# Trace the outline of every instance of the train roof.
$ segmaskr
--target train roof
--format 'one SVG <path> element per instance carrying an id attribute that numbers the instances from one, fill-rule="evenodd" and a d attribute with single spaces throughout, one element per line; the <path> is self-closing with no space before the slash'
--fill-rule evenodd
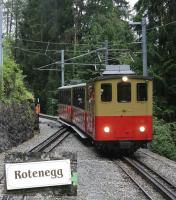
<path id="1" fill-rule="evenodd" d="M 134 79 L 149 80 L 153 80 L 153 77 L 138 75 L 126 75 L 122 74 L 124 75 L 115 75 L 101 76 L 95 78 L 89 81 L 89 83 L 92 82 L 104 80 L 116 79 L 120 79 L 124 76 L 126 76 L 130 79 Z"/>
<path id="2" fill-rule="evenodd" d="M 122 74 L 124 75 L 116 75 L 100 76 L 95 78 L 88 81 L 88 83 L 90 83 L 98 81 L 107 80 L 116 79 L 120 79 L 124 76 L 126 76 L 130 79 L 134 79 L 145 80 L 153 80 L 153 77 L 148 76 L 136 75 L 126 75 Z M 86 85 L 86 83 L 80 83 L 82 84 L 69 85 L 60 87 L 57 89 L 69 89 L 77 87 L 85 87 Z"/>
<path id="3" fill-rule="evenodd" d="M 77 87 L 85 87 L 86 85 L 86 83 L 80 83 L 82 84 L 71 85 L 59 87 L 58 89 L 69 89 Z"/>

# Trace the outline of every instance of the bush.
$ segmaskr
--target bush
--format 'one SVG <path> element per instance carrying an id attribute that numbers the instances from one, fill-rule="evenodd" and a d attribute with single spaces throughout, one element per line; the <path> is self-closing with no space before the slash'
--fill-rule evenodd
<path id="1" fill-rule="evenodd" d="M 29 92 L 24 83 L 24 80 L 25 76 L 24 76 L 20 66 L 16 64 L 12 56 L 10 51 L 8 51 L 10 47 L 8 41 L 6 41 L 5 44 L 4 58 L 3 71 L 3 89 L 0 84 L 0 100 L 4 102 L 12 102 L 14 101 L 19 102 L 33 99 L 33 96 L 31 92 Z"/>
<path id="2" fill-rule="evenodd" d="M 159 120 L 155 118 L 154 121 L 154 137 L 153 141 L 151 145 L 151 147 L 153 151 L 165 156 L 170 159 L 176 160 L 176 123 L 167 123 L 163 120 Z"/>

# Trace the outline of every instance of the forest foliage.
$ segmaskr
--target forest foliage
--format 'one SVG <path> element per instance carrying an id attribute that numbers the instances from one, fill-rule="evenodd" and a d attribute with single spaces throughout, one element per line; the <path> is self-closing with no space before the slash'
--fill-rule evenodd
<path id="1" fill-rule="evenodd" d="M 15 63 L 9 44 L 8 40 L 7 39 L 4 43 L 4 50 L 5 48 L 3 59 L 4 59 L 3 68 L 3 83 L 4 87 L 2 88 L 1 86 L 0 91 L 0 99 L 1 101 L 6 103 L 17 102 L 23 102 L 31 100 L 34 98 L 32 94 L 27 88 L 25 85 L 24 81 L 25 75 L 24 77 L 23 72 L 19 65 Z"/>
<path id="2" fill-rule="evenodd" d="M 150 75 L 154 77 L 154 113 L 155 117 L 154 124 L 154 139 L 152 145 L 153 150 L 159 153 L 168 157 L 176 160 L 176 122 L 175 124 L 176 118 L 176 36 L 175 38 L 176 30 L 176 1 L 168 0 L 159 1 L 153 0 L 139 0 L 135 6 L 137 14 L 133 20 L 140 20 L 142 16 L 146 16 L 148 23 L 147 27 L 148 47 L 148 63 Z M 137 61 L 135 65 L 138 65 Z"/>
<path id="3" fill-rule="evenodd" d="M 71 60 L 69 59 L 99 48 L 105 47 L 105 41 L 108 40 L 109 56 L 108 63 L 123 64 L 130 64 L 138 73 L 142 74 L 142 66 L 141 41 L 141 27 L 138 26 L 132 29 L 128 23 L 129 19 L 136 21 L 140 21 L 143 16 L 147 18 L 147 37 L 148 59 L 148 67 L 149 75 L 154 77 L 154 114 L 155 118 L 154 123 L 155 139 L 152 146 L 155 150 L 173 158 L 173 150 L 176 146 L 176 142 L 173 138 L 175 133 L 176 107 L 176 36 L 176 1 L 170 0 L 139 0 L 135 6 L 135 16 L 131 16 L 129 10 L 129 6 L 126 0 L 89 0 L 85 1 L 79 0 L 9 0 L 5 1 L 6 14 L 3 16 L 6 24 L 6 31 L 5 35 L 11 38 L 11 49 L 13 53 L 13 60 L 11 56 L 7 62 L 6 66 L 12 66 L 13 71 L 18 71 L 18 76 L 21 81 L 23 78 L 28 87 L 34 92 L 35 98 L 40 98 L 42 112 L 53 114 L 57 103 L 57 89 L 61 84 L 61 66 L 59 63 L 61 59 L 61 49 L 65 50 L 65 58 L 67 65 L 65 65 L 65 83 L 77 79 L 85 81 L 97 75 L 101 69 L 105 67 L 105 54 L 104 50 L 99 50 L 87 56 Z M 6 83 L 10 85 L 8 96 L 14 98 L 13 90 L 14 84 L 14 73 L 10 83 Z M 94 64 L 89 66 L 84 66 L 77 63 Z M 44 69 L 50 69 L 50 71 L 46 70 L 37 70 L 41 67 Z M 19 87 L 24 88 L 22 81 Z M 30 96 L 28 92 L 25 96 Z M 46 67 L 42 66 L 49 65 Z"/>
<path id="4" fill-rule="evenodd" d="M 118 1 L 120 0 L 113 1 L 105 0 L 95 1 L 89 0 L 85 2 L 81 0 L 72 1 L 68 0 L 63 1 L 61 0 L 33 0 L 27 1 L 27 0 L 23 2 L 24 9 L 20 10 L 19 16 L 22 16 L 22 19 L 18 19 L 18 35 L 14 44 L 13 48 L 16 62 L 23 66 L 23 70 L 26 75 L 26 80 L 34 91 L 36 98 L 40 98 L 43 112 L 49 112 L 52 110 L 51 105 L 51 101 L 56 98 L 56 93 L 57 89 L 61 84 L 61 76 L 60 74 L 61 66 L 57 64 L 50 65 L 52 63 L 59 62 L 61 58 L 61 54 L 60 50 L 65 49 L 65 61 L 73 57 L 104 46 L 105 39 L 110 41 L 109 45 L 113 48 L 117 45 L 117 51 L 112 53 L 111 59 L 116 61 L 118 64 L 122 59 L 117 57 L 119 53 L 118 49 L 126 48 L 125 44 L 132 41 L 133 37 L 127 22 L 124 20 L 128 14 L 128 8 L 125 0 Z M 94 65 L 90 66 L 82 66 L 77 64 L 65 66 L 65 79 L 67 84 L 69 80 L 77 79 L 86 80 L 92 77 L 96 74 Z M 94 63 L 98 65 L 104 64 L 104 51 L 97 51 L 95 53 L 83 58 L 73 60 L 72 63 Z M 38 68 L 48 64 L 49 68 L 56 71 L 35 70 Z M 130 61 L 130 56 L 126 60 Z M 123 57 L 124 53 L 120 56 Z"/>

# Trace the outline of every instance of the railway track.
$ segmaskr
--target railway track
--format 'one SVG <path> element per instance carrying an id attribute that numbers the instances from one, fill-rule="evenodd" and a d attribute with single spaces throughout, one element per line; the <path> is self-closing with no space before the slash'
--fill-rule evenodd
<path id="1" fill-rule="evenodd" d="M 124 157 L 120 159 L 120 162 L 114 161 L 113 162 L 119 166 L 138 187 L 148 199 L 153 200 L 153 198 L 151 194 L 143 188 L 143 186 L 137 181 L 135 179 L 127 169 L 125 169 L 123 164 L 121 164 L 121 162 L 126 164 L 132 168 L 135 171 L 145 180 L 151 185 L 152 185 L 156 192 L 157 192 L 162 195 L 165 199 L 170 200 L 176 200 L 176 187 L 169 182 L 166 178 L 162 176 L 152 169 L 145 165 L 145 164 L 134 158 L 130 158 Z"/>
<path id="2" fill-rule="evenodd" d="M 29 152 L 49 152 L 53 150 L 55 148 L 65 139 L 70 135 L 70 133 L 66 127 L 62 126 L 61 128 L 48 138 L 30 150 Z"/>
<path id="3" fill-rule="evenodd" d="M 142 154 L 146 155 L 151 158 L 157 160 L 161 161 L 162 163 L 163 161 L 163 160 L 157 156 L 157 157 L 153 155 L 150 153 L 148 153 L 140 149 L 141 150 L 136 151 Z M 175 161 L 173 161 L 169 159 L 168 159 L 170 163 L 174 164 L 175 166 Z"/>
<path id="4" fill-rule="evenodd" d="M 0 184 L 2 184 L 3 179 L 4 181 L 4 176 L 3 174 L 0 178 Z"/>

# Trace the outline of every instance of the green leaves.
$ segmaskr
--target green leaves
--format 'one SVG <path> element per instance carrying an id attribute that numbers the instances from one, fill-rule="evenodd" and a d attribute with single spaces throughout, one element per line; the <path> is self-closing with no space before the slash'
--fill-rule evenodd
<path id="1" fill-rule="evenodd" d="M 154 139 L 151 145 L 151 147 L 153 151 L 165 156 L 171 159 L 176 160 L 176 123 L 164 123 L 164 121 L 160 120 L 159 120 L 155 118 L 154 121 Z"/>
<path id="2" fill-rule="evenodd" d="M 4 57 L 4 63 L 3 67 L 4 73 L 4 84 L 3 93 L 1 90 L 1 93 L 0 100 L 7 101 L 20 101 L 31 100 L 33 99 L 33 95 L 27 89 L 24 83 L 24 75 L 23 75 L 19 65 L 17 65 L 11 56 L 6 54 L 6 50 L 5 52 Z M 6 44 L 5 49 L 10 47 Z"/>
<path id="3" fill-rule="evenodd" d="M 175 81 L 176 79 L 176 41 L 175 37 L 176 33 L 176 23 L 172 23 L 176 20 L 176 1 L 168 0 L 159 1 L 157 0 L 139 0 L 136 5 L 137 14 L 136 18 L 140 19 L 142 15 L 146 15 L 148 20 L 147 34 L 148 46 L 148 66 L 151 66 L 150 71 L 150 75 L 154 77 L 154 93 L 159 99 L 163 99 L 163 101 L 157 101 L 158 105 L 163 111 L 158 115 L 159 118 L 163 117 L 167 121 L 176 121 L 176 115 L 172 113 L 176 111 L 175 98 L 176 100 L 176 91 L 175 93 L 176 85 Z M 140 66 L 140 62 L 136 62 L 136 66 Z"/>

